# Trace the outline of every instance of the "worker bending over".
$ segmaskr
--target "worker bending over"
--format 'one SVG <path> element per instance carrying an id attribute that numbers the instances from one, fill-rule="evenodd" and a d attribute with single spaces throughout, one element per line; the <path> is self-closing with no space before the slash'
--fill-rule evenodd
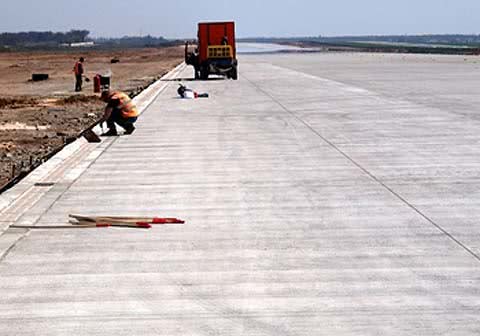
<path id="1" fill-rule="evenodd" d="M 117 91 L 117 92 L 108 90 L 102 92 L 101 97 L 102 100 L 107 103 L 104 114 L 100 122 L 106 121 L 109 130 L 105 133 L 101 135 L 106 136 L 117 136 L 118 134 L 116 128 L 115 123 L 125 129 L 125 134 L 131 134 L 135 129 L 134 124 L 136 121 L 139 114 L 135 105 L 127 94 Z"/>

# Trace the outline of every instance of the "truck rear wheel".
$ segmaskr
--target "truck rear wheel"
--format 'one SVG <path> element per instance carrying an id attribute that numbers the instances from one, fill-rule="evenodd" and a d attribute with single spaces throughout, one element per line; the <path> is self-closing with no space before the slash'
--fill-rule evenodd
<path id="1" fill-rule="evenodd" d="M 200 78 L 203 80 L 207 80 L 209 76 L 209 71 L 208 67 L 203 66 L 202 68 L 201 66 L 200 73 Z"/>
<path id="2" fill-rule="evenodd" d="M 239 79 L 238 78 L 238 70 L 236 66 L 232 67 L 232 69 L 229 74 L 229 77 L 235 80 Z"/>

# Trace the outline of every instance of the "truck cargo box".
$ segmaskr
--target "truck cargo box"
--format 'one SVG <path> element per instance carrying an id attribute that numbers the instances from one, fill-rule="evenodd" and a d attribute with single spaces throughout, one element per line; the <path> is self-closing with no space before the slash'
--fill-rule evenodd
<path id="1" fill-rule="evenodd" d="M 225 41 L 232 49 L 232 53 L 231 58 L 236 59 L 235 27 L 234 22 L 212 22 L 210 23 L 199 23 L 198 26 L 199 54 L 201 61 L 209 58 L 208 51 L 208 46 L 215 46 L 224 45 Z"/>
<path id="2" fill-rule="evenodd" d="M 198 24 L 198 47 L 194 52 L 190 52 L 188 46 L 188 41 L 185 46 L 185 60 L 187 64 L 194 66 L 195 74 L 195 78 L 207 79 L 210 74 L 222 75 L 234 79 L 238 79 L 238 63 L 236 57 L 235 22 L 203 22 Z"/>

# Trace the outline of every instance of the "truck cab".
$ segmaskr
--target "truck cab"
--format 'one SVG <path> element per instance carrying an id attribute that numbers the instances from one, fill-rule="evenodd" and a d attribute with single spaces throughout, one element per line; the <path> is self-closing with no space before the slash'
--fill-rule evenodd
<path id="1" fill-rule="evenodd" d="M 236 56 L 235 26 L 234 22 L 204 22 L 198 24 L 198 36 L 197 47 L 194 52 L 190 52 L 188 41 L 185 46 L 185 63 L 194 67 L 195 75 L 195 79 L 208 79 L 210 74 L 222 75 L 235 80 L 238 78 L 238 64 Z"/>

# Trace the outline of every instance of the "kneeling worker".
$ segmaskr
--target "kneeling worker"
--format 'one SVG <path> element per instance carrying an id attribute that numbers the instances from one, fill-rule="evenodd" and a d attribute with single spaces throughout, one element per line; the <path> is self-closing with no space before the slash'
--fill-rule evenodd
<path id="1" fill-rule="evenodd" d="M 128 95 L 122 92 L 107 91 L 103 91 L 101 95 L 102 100 L 107 103 L 104 114 L 101 121 L 102 122 L 106 121 L 109 130 L 105 133 L 101 135 L 106 136 L 117 136 L 118 134 L 116 128 L 115 123 L 125 129 L 125 134 L 131 134 L 135 129 L 134 124 L 136 121 L 139 114 L 137 108 Z"/>

